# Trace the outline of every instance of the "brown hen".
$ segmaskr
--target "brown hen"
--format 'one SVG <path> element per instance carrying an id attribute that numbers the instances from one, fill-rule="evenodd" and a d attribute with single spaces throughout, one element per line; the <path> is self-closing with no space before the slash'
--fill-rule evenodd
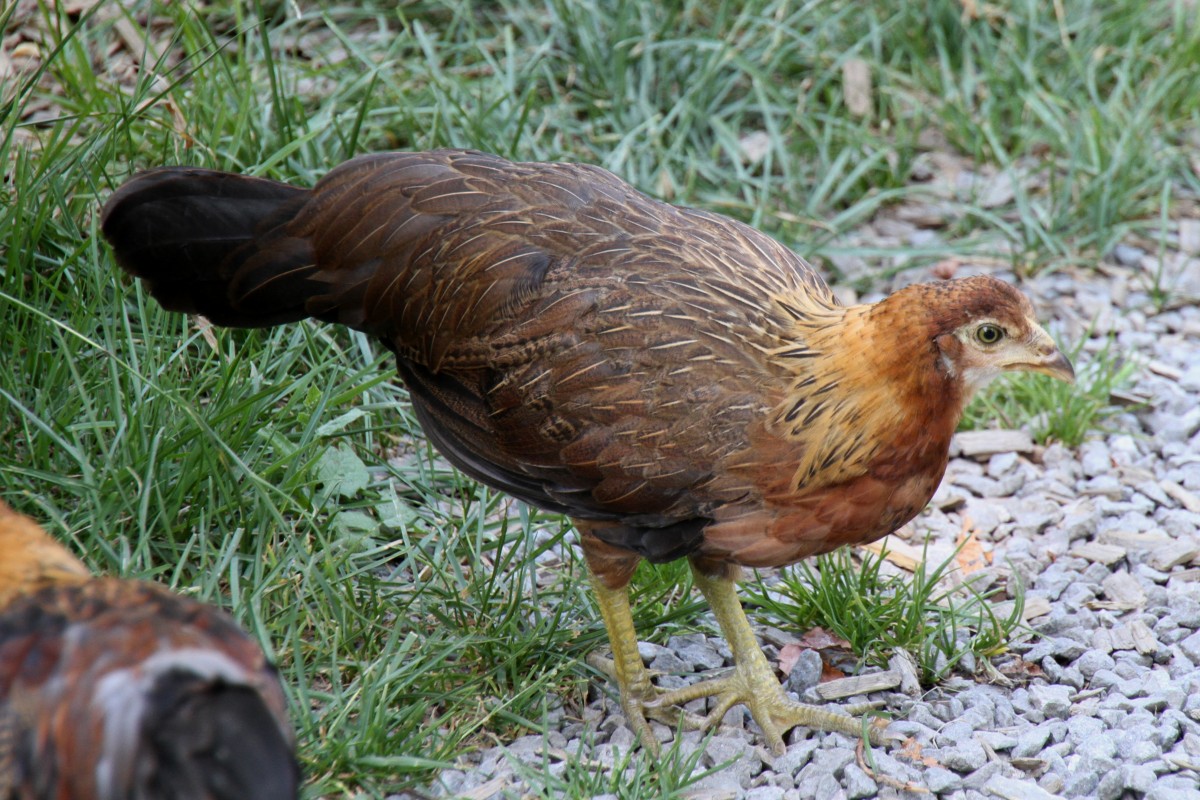
<path id="1" fill-rule="evenodd" d="M 438 449 L 467 474 L 539 507 L 569 515 L 577 526 L 614 652 L 613 668 L 627 716 L 645 743 L 654 746 L 646 719 L 699 696 L 717 695 L 708 725 L 744 701 L 777 753 L 785 730 L 797 724 L 850 732 L 862 729 L 851 717 L 787 700 L 755 639 L 733 590 L 738 566 L 779 566 L 844 545 L 870 541 L 893 531 L 923 509 L 942 477 L 952 433 L 971 394 L 1000 371 L 1024 369 L 1071 379 L 1071 366 L 1036 322 L 1028 300 L 1002 281 L 984 277 L 907 288 L 874 305 L 842 307 L 810 265 L 779 243 L 735 220 L 654 201 L 599 167 L 513 162 L 475 151 L 364 155 L 335 168 L 310 190 L 261 179 L 190 168 L 162 168 L 134 176 L 104 207 L 103 230 L 121 263 L 168 309 L 201 314 L 220 325 L 254 328 L 314 317 L 376 335 L 392 350 L 423 429 Z M 736 658 L 732 675 L 669 693 L 654 688 L 638 654 L 625 586 L 640 558 L 658 563 L 687 556 Z"/>
<path id="2" fill-rule="evenodd" d="M 15 513 L 0 501 L 0 798 L 7 800 L 103 800 L 121 798 L 148 800 L 295 800 L 299 781 L 284 697 L 277 675 L 256 644 L 223 613 L 149 583 L 92 577 L 83 565 L 30 519 Z"/>

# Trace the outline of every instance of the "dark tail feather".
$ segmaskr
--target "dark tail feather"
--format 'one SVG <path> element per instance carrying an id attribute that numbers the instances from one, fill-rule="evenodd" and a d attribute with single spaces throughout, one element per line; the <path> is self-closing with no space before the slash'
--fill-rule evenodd
<path id="1" fill-rule="evenodd" d="M 167 167 L 139 173 L 122 185 L 107 201 L 100 220 L 103 234 L 113 247 L 118 263 L 127 271 L 145 281 L 152 295 L 167 309 L 202 314 L 221 326 L 263 327 L 307 318 L 306 301 L 323 288 L 306 278 L 316 270 L 309 241 L 290 234 L 286 226 L 304 206 L 310 191 L 274 181 L 195 168 Z"/>
<path id="2" fill-rule="evenodd" d="M 152 706 L 143 724 L 143 754 L 154 762 L 143 797 L 179 800 L 296 800 L 299 784 L 299 771 L 289 742 L 258 692 L 244 686 L 214 685 L 198 686 L 194 676 L 171 672 L 158 681 L 151 698 Z"/>

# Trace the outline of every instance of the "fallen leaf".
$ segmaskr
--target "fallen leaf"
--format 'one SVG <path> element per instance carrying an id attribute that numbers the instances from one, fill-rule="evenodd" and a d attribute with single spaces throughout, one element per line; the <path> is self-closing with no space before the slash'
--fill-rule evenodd
<path id="1" fill-rule="evenodd" d="M 846 677 L 845 672 L 823 661 L 821 675 L 819 679 L 819 683 L 825 683 L 836 680 L 839 680 Z"/>
<path id="2" fill-rule="evenodd" d="M 906 758 L 916 763 L 920 763 L 928 767 L 940 766 L 940 763 L 933 757 L 923 755 L 922 746 L 915 738 L 910 737 L 905 740 L 904 744 L 896 754 L 897 756 Z"/>
<path id="3" fill-rule="evenodd" d="M 798 661 L 801 654 L 810 648 L 797 644 L 787 644 L 780 648 L 778 659 L 778 666 L 781 673 L 788 676 Z"/>
<path id="4" fill-rule="evenodd" d="M 958 548 L 955 556 L 957 565 L 964 576 L 969 575 L 987 567 L 991 562 L 990 553 L 984 552 L 974 529 L 972 521 L 969 516 L 963 515 L 962 530 L 956 540 Z"/>
<path id="5" fill-rule="evenodd" d="M 1038 664 L 1023 659 L 1018 656 L 998 667 L 998 671 L 1005 677 L 1015 681 L 1026 682 L 1039 677 L 1044 677 L 1045 673 Z"/>
<path id="6" fill-rule="evenodd" d="M 801 636 L 798 645 L 802 649 L 813 649 L 819 651 L 833 649 L 843 651 L 852 650 L 850 642 L 820 627 L 814 627 Z"/>

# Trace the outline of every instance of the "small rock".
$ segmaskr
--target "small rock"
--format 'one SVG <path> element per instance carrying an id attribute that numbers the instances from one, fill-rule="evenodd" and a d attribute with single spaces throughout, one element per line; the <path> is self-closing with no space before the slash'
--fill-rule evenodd
<path id="1" fill-rule="evenodd" d="M 1132 245 L 1122 243 L 1114 246 L 1110 256 L 1119 264 L 1123 266 L 1137 266 L 1146 253 L 1143 249 Z"/>
<path id="2" fill-rule="evenodd" d="M 1083 739 L 1076 745 L 1075 752 L 1079 755 L 1098 760 L 1112 760 L 1117 754 L 1117 746 L 1112 736 L 1104 733 L 1098 733 Z"/>
<path id="3" fill-rule="evenodd" d="M 987 762 L 987 756 L 986 752 L 980 743 L 972 738 L 967 738 L 948 748 L 942 748 L 938 760 L 946 767 L 959 773 L 968 773 L 977 770 Z"/>
<path id="4" fill-rule="evenodd" d="M 799 695 L 818 684 L 823 670 L 822 658 L 817 650 L 807 649 L 800 653 L 786 680 L 786 688 Z"/>
<path id="5" fill-rule="evenodd" d="M 985 784 L 984 788 L 996 796 L 1006 800 L 1057 800 L 1057 796 L 1036 784 L 1000 775 L 995 775 Z"/>
<path id="6" fill-rule="evenodd" d="M 1099 670 L 1112 670 L 1115 666 L 1115 660 L 1105 652 L 1098 650 L 1090 649 L 1085 651 L 1075 660 L 1074 665 L 1086 679 L 1092 679 Z"/>
<path id="7" fill-rule="evenodd" d="M 931 767 L 923 773 L 924 786 L 935 794 L 939 794 L 956 790 L 961 787 L 962 783 L 961 777 L 955 773 L 942 767 Z"/>
<path id="8" fill-rule="evenodd" d="M 1069 772 L 1064 781 L 1063 794 L 1067 797 L 1094 797 L 1100 781 L 1100 775 L 1088 768 L 1078 768 Z"/>
<path id="9" fill-rule="evenodd" d="M 828 772 L 836 776 L 841 775 L 845 767 L 855 760 L 854 749 L 835 747 L 827 749 L 820 749 L 815 752 L 812 759 L 813 766 L 820 770 Z"/>
<path id="10" fill-rule="evenodd" d="M 845 789 L 846 795 L 849 800 L 860 798 L 875 797 L 878 792 L 878 784 L 855 764 L 849 764 L 843 769 L 842 778 L 842 784 Z"/>
<path id="11" fill-rule="evenodd" d="M 784 754 L 773 759 L 771 763 L 774 771 L 789 775 L 794 775 L 803 767 L 809 763 L 814 752 L 818 749 L 819 743 L 818 739 L 806 738 L 789 744 Z"/>
<path id="12" fill-rule="evenodd" d="M 981 767 L 963 778 L 963 787 L 967 790 L 982 790 L 985 785 L 1005 768 L 1001 761 L 989 761 Z"/>
<path id="13" fill-rule="evenodd" d="M 655 656 L 649 666 L 650 669 L 666 673 L 686 673 L 691 671 L 691 667 L 681 659 L 670 649 L 662 648 Z"/>
<path id="14" fill-rule="evenodd" d="M 1104 773 L 1100 780 L 1096 793 L 1097 800 L 1118 800 L 1123 793 L 1124 789 L 1124 775 L 1122 769 L 1113 769 Z"/>
<path id="15" fill-rule="evenodd" d="M 1067 718 L 1071 704 L 1069 687 L 1057 685 L 1034 685 L 1029 688 L 1029 697 L 1033 707 L 1038 709 L 1047 717 Z"/>
<path id="16" fill-rule="evenodd" d="M 643 641 L 639 641 L 637 645 L 639 654 L 644 664 L 650 665 L 659 654 L 667 649 L 659 645 Z"/>
<path id="17" fill-rule="evenodd" d="M 1194 663 L 1200 663 L 1200 631 L 1189 636 L 1178 643 L 1178 646 L 1185 656 Z"/>

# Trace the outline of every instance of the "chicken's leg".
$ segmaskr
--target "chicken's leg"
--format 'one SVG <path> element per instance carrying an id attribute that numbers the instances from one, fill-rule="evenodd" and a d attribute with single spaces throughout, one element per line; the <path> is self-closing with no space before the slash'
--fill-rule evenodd
<path id="1" fill-rule="evenodd" d="M 657 754 L 658 743 L 649 726 L 647 717 L 672 726 L 678 723 L 680 711 L 671 709 L 669 705 L 654 702 L 663 692 L 651 683 L 649 673 L 643 663 L 637 647 L 637 638 L 630 609 L 627 586 L 615 589 L 609 587 L 589 569 L 589 574 L 610 641 L 613 654 L 611 662 L 599 659 L 588 660 L 608 673 L 618 684 L 621 705 L 630 726 L 646 748 Z"/>
<path id="2" fill-rule="evenodd" d="M 747 705 L 775 755 L 784 752 L 783 734 L 796 725 L 860 736 L 864 729 L 862 719 L 828 708 L 801 704 L 788 699 L 758 644 L 735 591 L 734 580 L 709 576 L 693 566 L 694 581 L 710 604 L 734 656 L 735 667 L 731 674 L 674 690 L 663 690 L 653 685 L 638 652 L 627 587 L 610 588 L 593 572 L 589 572 L 613 652 L 612 662 L 599 664 L 618 684 L 621 706 L 631 727 L 646 748 L 657 753 L 658 745 L 647 720 L 654 719 L 673 726 L 682 718 L 688 728 L 708 729 L 719 722 L 731 707 L 741 702 Z M 680 706 L 697 698 L 717 696 L 715 709 L 703 718 L 681 713 Z M 881 743 L 884 724 L 874 721 L 865 729 L 873 743 Z"/>
<path id="3" fill-rule="evenodd" d="M 787 698 L 757 642 L 737 596 L 734 581 L 728 578 L 708 576 L 693 565 L 694 581 L 709 603 L 733 654 L 735 667 L 731 674 L 672 691 L 659 692 L 654 702 L 655 706 L 680 705 L 702 697 L 716 696 L 716 706 L 704 720 L 704 728 L 717 724 L 731 707 L 744 702 L 763 732 L 768 745 L 776 755 L 784 753 L 783 733 L 798 725 L 816 729 L 840 732 L 856 737 L 863 735 L 864 727 L 861 719 L 827 708 L 801 704 Z M 866 727 L 867 736 L 875 743 L 882 743 L 883 722 L 875 721 Z"/>

